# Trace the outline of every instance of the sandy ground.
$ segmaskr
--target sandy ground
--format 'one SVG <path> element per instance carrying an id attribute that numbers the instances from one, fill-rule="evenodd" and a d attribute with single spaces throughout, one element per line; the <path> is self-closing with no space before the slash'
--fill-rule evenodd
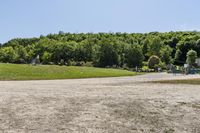
<path id="1" fill-rule="evenodd" d="M 42 81 L 0 81 L 0 132 L 5 133 L 13 133 L 17 132 L 22 133 L 102 133 L 151 133 L 200 133 L 200 86 L 194 85 L 180 85 L 158 84 L 146 83 L 146 81 L 169 79 L 177 79 L 196 78 L 200 76 L 183 76 L 179 75 L 175 76 L 168 74 L 160 73 L 162 74 L 149 74 L 132 77 L 84 79 L 66 80 Z"/>

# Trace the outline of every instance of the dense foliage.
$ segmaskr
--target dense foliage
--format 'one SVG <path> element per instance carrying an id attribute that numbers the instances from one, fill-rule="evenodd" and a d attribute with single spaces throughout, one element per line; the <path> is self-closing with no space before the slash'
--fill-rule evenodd
<path id="1" fill-rule="evenodd" d="M 157 67 L 158 67 L 158 66 L 160 63 L 160 58 L 157 56 L 154 55 L 150 57 L 148 63 L 149 68 L 154 69 Z"/>
<path id="2" fill-rule="evenodd" d="M 21 38 L 13 39 L 4 44 L 1 45 L 0 52 L 0 62 L 9 63 L 31 63 L 31 61 L 37 57 L 39 57 L 41 64 L 57 64 L 80 65 L 84 63 L 88 63 L 95 66 L 104 67 L 137 67 L 135 66 L 141 67 L 144 61 L 148 61 L 150 57 L 154 55 L 159 57 L 162 63 L 166 65 L 172 63 L 177 65 L 181 65 L 185 63 L 187 58 L 187 54 L 189 50 L 194 50 L 197 52 L 197 56 L 200 57 L 200 32 L 175 32 L 161 33 L 155 32 L 143 34 L 137 33 L 130 34 L 128 33 L 85 33 L 74 34 L 68 33 L 60 32 L 57 34 L 50 34 L 46 36 L 42 36 L 42 35 L 38 38 L 27 38 L 23 39 Z"/>
<path id="3" fill-rule="evenodd" d="M 195 63 L 197 56 L 197 52 L 193 50 L 189 50 L 191 51 L 188 51 L 187 56 L 187 61 L 186 59 L 187 64 L 191 65 L 190 66 L 195 64 Z"/>

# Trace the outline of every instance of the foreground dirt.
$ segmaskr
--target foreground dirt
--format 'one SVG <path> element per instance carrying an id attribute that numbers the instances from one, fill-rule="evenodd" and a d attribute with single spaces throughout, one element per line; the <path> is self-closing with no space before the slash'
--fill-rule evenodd
<path id="1" fill-rule="evenodd" d="M 158 84 L 146 83 L 146 81 L 173 79 L 200 78 L 200 76 L 183 76 L 177 75 L 175 76 L 162 73 L 160 74 L 150 74 L 133 77 L 107 78 L 93 79 L 60 80 L 48 81 L 0 81 L 0 132 L 5 133 L 9 132 L 30 133 L 80 133 L 144 133 L 148 133 L 152 132 L 159 133 L 200 133 L 200 86 L 194 85 L 184 85 Z"/>

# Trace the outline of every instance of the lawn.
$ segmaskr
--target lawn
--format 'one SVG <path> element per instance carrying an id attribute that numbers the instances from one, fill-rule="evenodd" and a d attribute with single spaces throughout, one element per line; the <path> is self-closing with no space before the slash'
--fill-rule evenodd
<path id="1" fill-rule="evenodd" d="M 28 65 L 8 64 L 0 64 L 0 80 L 43 80 L 62 79 L 68 79 L 85 78 L 89 78 L 106 77 L 110 77 L 129 76 L 133 76 L 137 75 L 137 73 L 124 70 L 114 69 L 107 69 L 101 68 L 87 67 L 67 66 L 46 65 L 40 65 L 36 66 Z"/>
<path id="2" fill-rule="evenodd" d="M 159 83 L 172 84 L 189 84 L 196 85 L 200 85 L 200 79 L 198 78 L 196 79 L 191 79 L 177 80 L 169 80 L 157 81 L 153 81 L 153 83 Z"/>

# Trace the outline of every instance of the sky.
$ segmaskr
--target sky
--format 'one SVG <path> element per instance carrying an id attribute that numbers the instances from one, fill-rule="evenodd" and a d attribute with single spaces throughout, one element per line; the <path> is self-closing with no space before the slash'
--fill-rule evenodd
<path id="1" fill-rule="evenodd" d="M 57 33 L 60 31 L 75 33 L 85 32 L 120 32 L 143 33 L 157 31 L 161 32 L 176 31 L 187 31 L 200 30 L 200 0 L 0 0 L 0 43 L 4 43 L 11 39 L 16 38 L 23 38 L 38 37 L 41 35 L 46 35 L 50 33 Z"/>

